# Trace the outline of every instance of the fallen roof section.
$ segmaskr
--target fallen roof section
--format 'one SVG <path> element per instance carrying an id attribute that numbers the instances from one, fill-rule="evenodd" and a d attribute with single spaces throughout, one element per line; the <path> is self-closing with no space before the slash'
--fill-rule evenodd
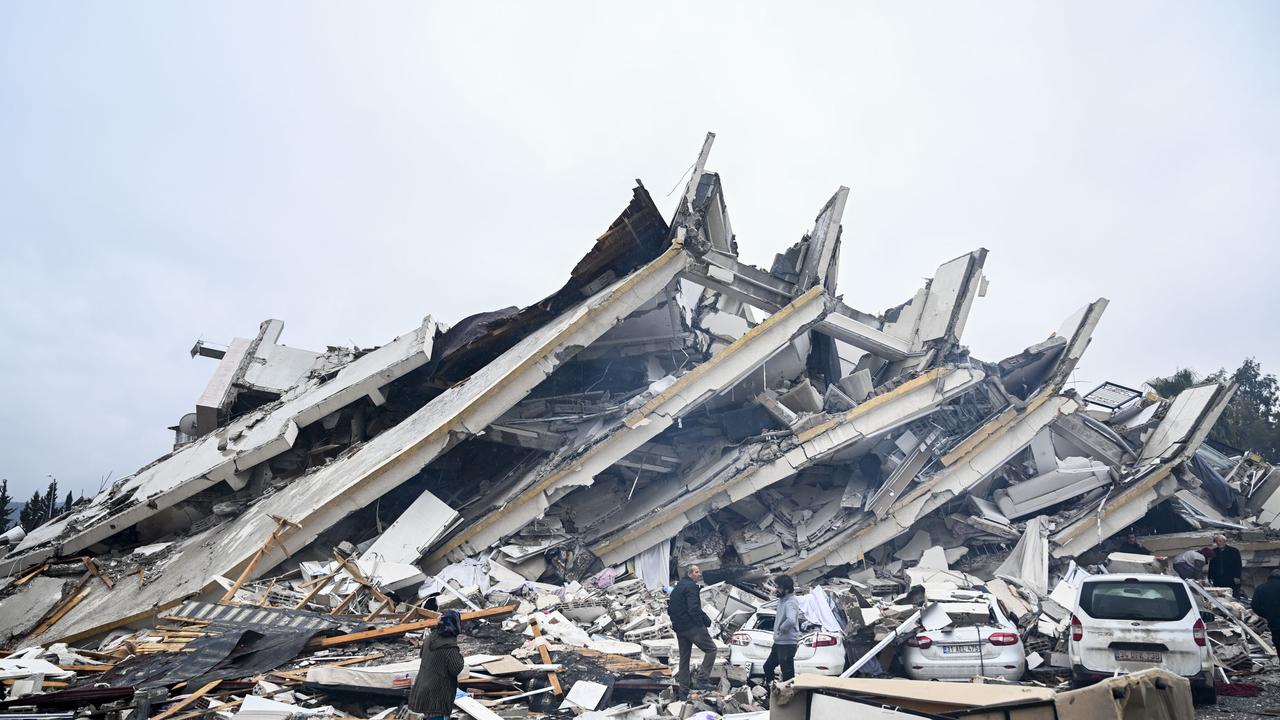
<path id="1" fill-rule="evenodd" d="M 1097 507 L 1086 508 L 1067 524 L 1052 535 L 1052 554 L 1056 557 L 1077 556 L 1119 532 L 1144 516 L 1159 503 L 1177 493 L 1179 484 L 1173 475 L 1176 468 L 1191 458 L 1204 441 L 1226 407 L 1236 389 L 1235 383 L 1223 384 L 1211 383 L 1186 389 L 1175 399 L 1165 417 L 1144 446 L 1143 460 L 1113 495 L 1109 493 Z"/>
<path id="2" fill-rule="evenodd" d="M 50 637 L 77 638 L 99 633 L 173 603 L 190 594 L 214 590 L 213 576 L 237 576 L 257 557 L 252 571 L 259 574 L 288 557 L 279 544 L 268 542 L 280 527 L 275 517 L 287 519 L 299 526 L 282 536 L 286 544 L 299 549 L 346 515 L 362 508 L 418 473 L 424 466 L 459 439 L 475 435 L 511 407 L 580 348 L 584 347 L 661 291 L 684 269 L 689 258 L 678 241 L 657 259 L 530 334 L 464 382 L 445 391 L 403 421 L 348 454 L 259 502 L 253 512 L 189 540 L 183 553 L 171 562 L 161 576 L 140 591 L 128 587 L 97 595 L 80 604 L 49 631 Z"/>
<path id="3" fill-rule="evenodd" d="M 713 510 L 749 496 L 798 472 L 859 441 L 879 436 L 922 416 L 937 406 L 977 385 L 985 376 L 977 368 L 939 368 L 904 383 L 900 386 L 868 401 L 837 417 L 797 435 L 795 446 L 780 446 L 766 451 L 753 461 L 742 455 L 732 455 L 722 460 L 707 472 L 667 489 L 660 497 L 651 499 L 630 515 L 634 517 L 605 537 L 592 544 L 592 550 L 607 563 L 626 560 L 660 541 L 668 538 Z"/>
<path id="4" fill-rule="evenodd" d="M 513 532 L 540 515 L 550 504 L 549 496 L 558 489 L 568 486 L 590 484 L 597 473 L 613 465 L 675 423 L 684 415 L 724 389 L 738 382 L 821 318 L 826 312 L 822 290 L 815 288 L 749 331 L 731 345 L 680 377 L 641 407 L 626 416 L 602 438 L 583 452 L 564 459 L 554 459 L 550 466 L 537 468 L 531 474 L 533 481 L 499 507 L 485 513 L 456 535 L 435 549 L 425 562 L 430 566 L 437 565 L 454 553 L 473 554 Z"/>
<path id="5" fill-rule="evenodd" d="M 348 363 L 329 377 L 315 378 L 294 387 L 278 402 L 259 409 L 199 439 L 122 480 L 69 515 L 34 530 L 0 564 L 0 573 L 9 573 L 56 556 L 71 556 L 221 482 L 243 488 L 250 469 L 292 448 L 301 429 L 364 397 L 377 396 L 387 384 L 428 362 L 437 325 L 428 316 L 418 328 Z"/>

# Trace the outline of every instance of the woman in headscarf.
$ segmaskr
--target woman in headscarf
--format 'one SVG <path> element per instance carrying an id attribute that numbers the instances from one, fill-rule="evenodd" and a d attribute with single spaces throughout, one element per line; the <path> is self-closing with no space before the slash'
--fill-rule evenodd
<path id="1" fill-rule="evenodd" d="M 409 695 L 408 706 L 411 711 L 424 715 L 426 720 L 445 720 L 451 714 L 460 676 L 464 671 L 465 663 L 457 642 L 458 636 L 461 632 L 461 621 L 458 612 L 450 610 L 443 613 L 433 631 L 424 639 L 419 670 Z"/>

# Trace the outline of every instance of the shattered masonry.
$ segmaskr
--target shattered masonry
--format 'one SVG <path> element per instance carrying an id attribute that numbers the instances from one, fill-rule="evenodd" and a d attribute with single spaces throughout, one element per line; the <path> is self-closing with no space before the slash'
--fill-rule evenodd
<path id="1" fill-rule="evenodd" d="M 430 586 L 447 598 L 459 585 L 441 580 L 478 561 L 512 582 L 587 583 L 613 567 L 653 588 L 670 583 L 672 568 L 694 562 L 726 579 L 761 580 L 776 571 L 790 571 L 801 585 L 856 580 L 865 588 L 884 582 L 939 544 L 951 566 L 1013 551 L 996 581 L 1010 603 L 1024 604 L 1012 586 L 1049 596 L 1049 565 L 1020 555 L 1034 533 L 1054 562 L 1103 552 L 1135 526 L 1153 555 L 1207 546 L 1212 531 L 1231 530 L 1254 574 L 1280 566 L 1280 544 L 1267 531 L 1280 526 L 1280 474 L 1251 455 L 1205 442 L 1235 388 L 1207 383 L 1168 399 L 1109 383 L 1083 397 L 1066 386 L 1108 304 L 1097 298 L 1018 355 L 991 363 L 972 357 L 960 339 L 974 303 L 987 292 L 984 248 L 942 263 L 908 300 L 879 313 L 851 309 L 837 295 L 842 221 L 850 190 L 842 187 L 820 208 L 811 228 L 764 270 L 740 262 L 720 176 L 705 169 L 713 137 L 709 134 L 669 225 L 643 186 L 554 294 L 526 308 L 479 313 L 448 327 L 431 319 L 375 349 L 335 348 L 316 353 L 280 345 L 282 322 L 268 319 L 254 338 L 236 338 L 224 350 L 201 342 L 191 352 L 218 361 L 209 384 L 177 427 L 173 451 L 14 543 L 0 560 L 7 582 L 0 613 L 8 644 L 84 643 L 183 609 L 214 612 L 191 602 L 231 603 L 264 578 L 331 577 L 295 606 L 334 602 L 370 587 L 358 604 L 373 618 L 402 606 L 397 595 Z M 46 571 L 82 559 L 115 581 L 67 587 Z"/>

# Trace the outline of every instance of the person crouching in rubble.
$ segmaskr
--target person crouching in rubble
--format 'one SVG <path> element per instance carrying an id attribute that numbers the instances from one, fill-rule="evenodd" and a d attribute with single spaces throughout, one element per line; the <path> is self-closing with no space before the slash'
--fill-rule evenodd
<path id="1" fill-rule="evenodd" d="M 1201 551 L 1189 550 L 1174 558 L 1172 565 L 1174 571 L 1180 578 L 1200 581 L 1202 577 L 1206 563 L 1206 557 Z"/>
<path id="2" fill-rule="evenodd" d="M 798 647 L 800 615 L 799 601 L 795 595 L 794 581 L 790 576 L 783 574 L 775 578 L 776 593 L 779 599 L 775 615 L 772 648 L 763 668 L 764 681 L 766 685 L 773 682 L 775 668 L 781 667 L 781 679 L 785 681 L 794 678 L 794 660 Z"/>
<path id="3" fill-rule="evenodd" d="M 668 612 L 673 630 L 678 638 L 679 662 L 676 681 L 681 693 L 687 693 L 690 688 L 690 667 L 692 647 L 696 645 L 703 653 L 703 659 L 693 687 L 697 690 L 709 686 L 711 672 L 716 658 L 717 648 L 708 631 L 711 621 L 701 607 L 699 583 L 703 575 L 699 566 L 690 565 L 686 576 L 680 580 L 672 591 L 668 601 Z"/>
<path id="4" fill-rule="evenodd" d="M 451 714 L 459 681 L 465 669 L 465 663 L 457 639 L 461 631 L 461 619 L 457 611 L 450 610 L 443 613 L 433 631 L 424 641 L 421 653 L 421 663 L 408 698 L 408 707 L 413 713 L 425 716 L 425 720 L 443 720 Z"/>

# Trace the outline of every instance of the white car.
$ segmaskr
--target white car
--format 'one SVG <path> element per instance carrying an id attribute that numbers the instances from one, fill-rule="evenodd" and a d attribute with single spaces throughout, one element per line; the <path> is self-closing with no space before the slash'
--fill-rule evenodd
<path id="1" fill-rule="evenodd" d="M 730 664 L 747 669 L 752 677 L 762 677 L 764 665 L 772 649 L 774 621 L 777 603 L 773 601 L 762 606 L 732 637 L 730 643 Z M 806 627 L 813 627 L 804 623 L 794 662 L 796 675 L 804 673 L 832 676 L 838 676 L 846 666 L 843 634 L 814 628 L 804 633 Z M 775 678 L 781 678 L 781 669 L 775 671 Z"/>
<path id="2" fill-rule="evenodd" d="M 1193 694 L 1198 703 L 1216 703 L 1214 660 L 1206 637 L 1206 619 L 1213 620 L 1213 615 L 1198 610 L 1187 582 L 1175 576 L 1147 574 L 1111 574 L 1087 577 L 1081 584 L 1071 619 L 1068 652 L 1072 670 L 1072 684 L 1078 688 L 1117 673 L 1131 673 L 1155 667 L 1187 677 L 1191 681 Z"/>
<path id="3" fill-rule="evenodd" d="M 938 607 L 957 620 L 952 624 L 936 630 L 921 630 L 906 640 L 900 651 L 901 662 L 906 673 L 911 679 L 968 681 L 978 676 L 1019 680 L 1026 671 L 1026 653 L 1016 624 L 1010 620 L 994 596 L 981 595 L 972 602 L 939 602 Z M 974 622 L 966 622 L 960 618 L 972 618 Z"/>

